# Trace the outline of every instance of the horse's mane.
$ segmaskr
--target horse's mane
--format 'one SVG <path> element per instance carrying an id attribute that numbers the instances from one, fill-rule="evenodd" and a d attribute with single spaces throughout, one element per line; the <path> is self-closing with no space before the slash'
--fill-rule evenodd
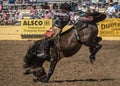
<path id="1" fill-rule="evenodd" d="M 29 50 L 33 51 L 31 52 L 36 52 L 41 45 L 42 47 L 44 39 L 41 40 L 38 40 L 34 42 L 34 43 L 30 48 Z"/>

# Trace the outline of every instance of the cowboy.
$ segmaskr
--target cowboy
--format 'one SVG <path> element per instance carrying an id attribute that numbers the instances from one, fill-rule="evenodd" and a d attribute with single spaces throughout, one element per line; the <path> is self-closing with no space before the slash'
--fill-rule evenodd
<path id="1" fill-rule="evenodd" d="M 59 38 L 63 28 L 65 27 L 70 20 L 70 14 L 69 16 L 70 9 L 70 5 L 66 3 L 63 4 L 62 3 L 60 7 L 61 11 L 59 12 L 53 12 L 53 13 L 55 20 L 54 24 L 53 24 L 52 28 L 51 28 L 45 32 L 51 31 L 52 34 L 56 28 L 56 26 L 58 31 L 54 34 L 56 34 L 55 37 L 58 33 L 58 40 Z M 52 36 L 51 34 L 50 37 L 46 37 L 46 33 L 45 35 L 45 47 L 44 45 L 45 54 L 46 52 L 48 56 L 49 55 L 50 43 L 51 45 L 50 40 L 47 40 L 47 38 L 51 38 Z M 37 56 L 41 56 L 42 53 L 38 53 Z"/>
<path id="2" fill-rule="evenodd" d="M 56 28 L 57 30 L 55 34 L 54 32 L 55 36 L 54 34 L 55 37 L 58 33 L 60 35 L 62 31 L 63 28 L 67 25 L 70 20 L 70 14 L 69 16 L 70 9 L 70 5 L 66 3 L 62 4 L 61 3 L 60 10 L 61 8 L 60 12 L 55 11 L 57 12 L 53 12 L 53 18 L 54 16 L 53 25 L 49 30 L 46 31 L 51 31 L 52 32 L 53 30 L 53 33 Z M 46 35 L 46 34 L 45 33 L 45 35 Z M 51 37 L 51 36 L 50 35 L 50 37 Z"/>
<path id="3" fill-rule="evenodd" d="M 61 12 L 55 12 L 53 13 L 56 19 L 56 20 L 53 26 L 55 26 L 59 28 L 61 33 L 62 31 L 62 30 L 67 24 L 70 20 L 70 14 L 69 16 L 70 9 L 70 5 L 66 3 L 65 3 L 60 6 Z"/>

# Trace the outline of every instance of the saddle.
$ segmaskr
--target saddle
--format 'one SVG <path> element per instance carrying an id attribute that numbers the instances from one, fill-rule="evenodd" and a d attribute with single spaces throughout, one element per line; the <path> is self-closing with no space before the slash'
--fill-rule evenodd
<path id="1" fill-rule="evenodd" d="M 45 32 L 45 38 L 48 39 L 54 38 L 59 34 L 60 30 L 59 28 L 54 26 L 55 27 L 52 27 Z M 65 26 L 62 30 L 61 34 L 66 31 L 70 29 L 70 27 L 74 26 L 72 25 L 70 26 Z"/>

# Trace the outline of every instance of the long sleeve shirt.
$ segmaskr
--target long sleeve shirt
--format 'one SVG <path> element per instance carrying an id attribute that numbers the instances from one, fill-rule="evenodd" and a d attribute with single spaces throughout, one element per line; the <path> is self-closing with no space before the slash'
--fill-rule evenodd
<path id="1" fill-rule="evenodd" d="M 70 16 L 66 13 L 59 12 L 55 12 L 52 14 L 60 20 L 65 21 L 67 21 L 65 22 L 69 21 Z"/>

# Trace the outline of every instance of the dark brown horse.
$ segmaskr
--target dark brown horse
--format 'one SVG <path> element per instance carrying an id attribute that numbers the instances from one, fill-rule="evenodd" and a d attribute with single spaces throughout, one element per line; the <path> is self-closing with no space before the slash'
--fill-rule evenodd
<path id="1" fill-rule="evenodd" d="M 24 59 L 25 64 L 24 65 L 25 69 L 26 69 L 24 73 L 25 75 L 32 73 L 37 77 L 35 80 L 36 81 L 44 82 L 48 82 L 50 78 L 53 73 L 57 63 L 58 63 L 58 61 L 64 57 L 69 57 L 73 55 L 78 52 L 81 47 L 83 44 L 89 47 L 90 53 L 90 57 L 89 55 L 90 61 L 92 64 L 95 60 L 95 56 L 98 51 L 98 50 L 103 46 L 98 43 L 103 39 L 101 37 L 97 37 L 98 33 L 98 29 L 97 24 L 84 21 L 78 21 L 75 25 L 68 30 L 64 32 L 60 35 L 60 38 L 57 38 L 49 40 L 43 39 L 38 41 L 34 43 L 30 49 L 28 51 Z M 50 65 L 49 70 L 47 74 L 42 66 L 45 61 L 49 61 L 50 63 Z M 45 48 L 46 44 L 49 45 L 49 53 L 45 51 Z M 39 53 L 40 55 L 36 54 Z"/>

